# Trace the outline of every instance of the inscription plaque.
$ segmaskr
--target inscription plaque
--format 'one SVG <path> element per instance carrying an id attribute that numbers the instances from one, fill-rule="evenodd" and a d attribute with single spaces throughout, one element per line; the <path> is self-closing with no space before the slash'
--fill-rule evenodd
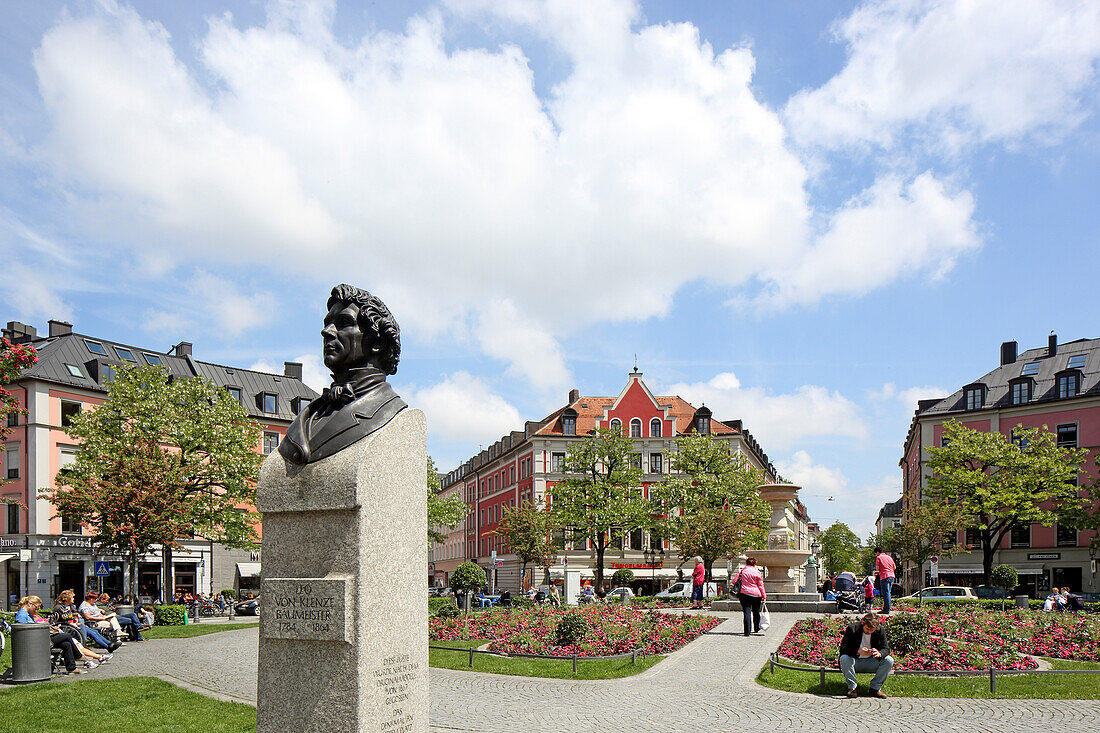
<path id="1" fill-rule="evenodd" d="M 420 664 L 412 659 L 410 654 L 400 654 L 384 658 L 381 666 L 373 671 L 374 682 L 379 692 L 383 695 L 380 728 L 384 733 L 409 733 L 414 730 L 416 717 L 409 709 L 408 705 L 410 684 L 416 679 Z"/>
<path id="2" fill-rule="evenodd" d="M 261 589 L 262 607 L 260 618 L 260 629 L 262 637 L 274 639 L 351 642 L 350 616 L 347 611 L 350 605 L 348 580 L 343 578 L 267 578 L 262 581 Z"/>

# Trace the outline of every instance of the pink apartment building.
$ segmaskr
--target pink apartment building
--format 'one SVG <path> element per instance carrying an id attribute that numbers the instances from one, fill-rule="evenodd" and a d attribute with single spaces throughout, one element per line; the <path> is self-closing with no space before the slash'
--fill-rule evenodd
<path id="1" fill-rule="evenodd" d="M 1009 438 L 1016 427 L 1045 427 L 1057 435 L 1058 444 L 1086 448 L 1091 452 L 1080 483 L 1095 479 L 1095 456 L 1100 447 L 1100 339 L 1080 339 L 1059 346 L 1056 335 L 1050 335 L 1047 346 L 1018 353 L 1016 341 L 1002 343 L 999 366 L 946 398 L 920 401 L 907 435 L 900 465 L 903 477 L 903 512 L 921 500 L 927 481 L 928 445 L 941 445 L 944 421 L 954 419 L 975 430 L 998 431 Z M 1019 572 L 1022 586 L 1032 597 L 1044 594 L 1052 587 L 1068 586 L 1078 593 L 1100 593 L 1095 554 L 1088 549 L 1094 533 L 1056 524 L 1050 528 L 1035 524 L 1018 528 L 1002 542 L 993 563 L 1013 565 Z M 980 551 L 964 553 L 938 563 L 938 580 L 949 585 L 978 586 L 982 567 Z M 920 569 L 911 568 L 906 587 L 930 583 L 930 563 Z M 954 541 L 974 546 L 978 540 L 961 531 Z"/>
<path id="2" fill-rule="evenodd" d="M 236 396 L 263 431 L 258 451 L 273 451 L 299 408 L 317 395 L 301 381 L 302 365 L 288 362 L 281 376 L 194 360 L 191 343 L 183 342 L 166 352 L 132 346 L 72 332 L 71 324 L 50 320 L 48 336 L 40 336 L 34 327 L 10 321 L 2 333 L 12 341 L 33 345 L 40 360 L 8 386 L 30 413 L 27 417 L 12 415 L 9 424 L 14 429 L 5 446 L 4 475 L 10 482 L 0 486 L 0 495 L 20 501 L 27 509 L 14 504 L 0 505 L 4 512 L 0 524 L 0 591 L 4 607 L 29 592 L 52 600 L 61 589 L 75 589 L 79 597 L 88 586 L 122 594 L 132 571 L 120 557 L 99 553 L 87 528 L 58 515 L 40 493 L 52 487 L 58 472 L 74 461 L 79 447 L 64 431 L 71 416 L 102 403 L 115 370 L 122 364 L 162 366 L 177 378 L 204 376 Z M 260 553 L 227 548 L 198 537 L 179 539 L 184 548 L 173 552 L 173 585 L 199 593 L 231 588 L 258 591 Z M 150 597 L 161 596 L 162 559 L 159 551 L 142 558 L 137 569 L 140 594 Z M 97 562 L 108 574 L 96 576 Z"/>

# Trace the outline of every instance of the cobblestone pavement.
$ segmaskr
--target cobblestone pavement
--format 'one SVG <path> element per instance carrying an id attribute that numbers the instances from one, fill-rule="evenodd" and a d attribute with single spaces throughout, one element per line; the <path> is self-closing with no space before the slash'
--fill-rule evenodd
<path id="1" fill-rule="evenodd" d="M 602 681 L 574 681 L 517 677 L 434 669 L 430 670 L 432 731 L 561 731 L 565 733 L 624 731 L 842 730 L 857 731 L 902 730 L 906 733 L 921 731 L 1047 731 L 1085 724 L 1090 729 L 1100 717 L 1100 701 L 989 700 L 892 698 L 884 700 L 802 695 L 757 686 L 754 678 L 795 620 L 804 614 L 773 614 L 773 627 L 763 636 L 743 637 L 738 614 L 718 613 L 729 620 L 651 669 L 632 678 Z M 82 677 L 154 675 L 206 695 L 255 704 L 257 630 L 250 629 L 175 640 L 157 640 L 124 648 L 113 662 Z"/>

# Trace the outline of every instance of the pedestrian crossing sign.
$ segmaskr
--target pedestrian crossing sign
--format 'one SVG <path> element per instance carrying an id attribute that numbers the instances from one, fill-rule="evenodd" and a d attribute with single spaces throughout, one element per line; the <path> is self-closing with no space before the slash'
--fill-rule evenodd
<path id="1" fill-rule="evenodd" d="M 109 576 L 108 562 L 104 561 L 95 561 L 95 576 Z"/>

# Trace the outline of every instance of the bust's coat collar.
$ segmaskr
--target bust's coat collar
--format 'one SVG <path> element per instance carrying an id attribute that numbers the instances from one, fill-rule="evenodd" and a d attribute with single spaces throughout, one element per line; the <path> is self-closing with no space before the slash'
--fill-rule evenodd
<path id="1" fill-rule="evenodd" d="M 332 413 L 314 418 L 315 411 L 326 404 L 322 398 L 314 399 L 295 418 L 277 449 L 289 461 L 301 465 L 315 462 L 331 456 L 381 428 L 407 405 L 386 381 L 375 381 L 374 375 L 362 375 L 371 377 L 372 384 L 366 393 Z"/>

